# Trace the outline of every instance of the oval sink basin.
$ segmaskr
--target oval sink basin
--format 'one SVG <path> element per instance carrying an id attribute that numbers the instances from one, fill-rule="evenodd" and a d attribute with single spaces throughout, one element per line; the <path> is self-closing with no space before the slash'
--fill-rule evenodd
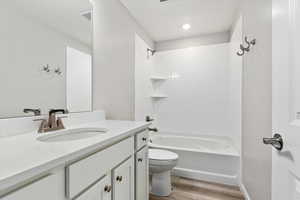
<path id="1" fill-rule="evenodd" d="M 37 140 L 44 142 L 53 142 L 70 141 L 83 139 L 93 137 L 98 136 L 107 132 L 108 130 L 104 128 L 77 128 L 75 129 L 66 129 L 52 132 L 46 133 L 42 133 L 44 134 L 38 137 L 37 136 Z"/>

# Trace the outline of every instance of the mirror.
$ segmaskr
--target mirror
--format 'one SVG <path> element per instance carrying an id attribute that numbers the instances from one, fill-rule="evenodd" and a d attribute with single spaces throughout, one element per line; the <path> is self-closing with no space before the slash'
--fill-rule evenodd
<path id="1" fill-rule="evenodd" d="M 22 111 L 26 108 L 35 109 L 41 109 L 41 114 L 47 114 L 49 109 L 56 108 L 62 108 L 67 109 L 71 112 L 78 112 L 91 111 L 92 107 L 92 15 L 92 6 L 89 0 L 46 0 L 42 1 L 38 0 L 28 0 L 24 1 L 10 0 L 1 1 L 0 12 L 0 22 L 1 26 L 0 35 L 0 89 L 1 93 L 0 98 L 0 118 L 27 116 L 33 115 L 30 113 L 27 114 Z"/>

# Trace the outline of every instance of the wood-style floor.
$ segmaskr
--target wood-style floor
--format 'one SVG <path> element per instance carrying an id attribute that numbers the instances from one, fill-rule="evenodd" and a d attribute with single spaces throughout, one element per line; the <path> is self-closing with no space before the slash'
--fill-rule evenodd
<path id="1" fill-rule="evenodd" d="M 238 187 L 224 185 L 206 182 L 198 181 L 182 178 L 176 177 L 172 177 L 172 183 L 173 189 L 172 194 L 168 197 L 158 197 L 150 194 L 150 200 L 244 200 L 244 198 Z"/>

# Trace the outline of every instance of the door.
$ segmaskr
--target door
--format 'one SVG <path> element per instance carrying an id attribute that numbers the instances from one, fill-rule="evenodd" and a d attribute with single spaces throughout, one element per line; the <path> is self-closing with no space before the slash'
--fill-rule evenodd
<path id="1" fill-rule="evenodd" d="M 136 153 L 136 159 L 135 163 L 136 167 L 136 173 L 135 177 L 136 183 L 136 192 L 135 190 L 136 196 L 136 200 L 148 200 L 149 198 L 149 187 L 148 189 L 149 183 L 149 176 L 148 169 L 149 171 L 148 158 L 148 147 L 145 147 L 140 150 L 140 151 Z"/>
<path id="2" fill-rule="evenodd" d="M 78 200 L 111 200 L 112 198 L 112 191 L 111 178 L 110 174 L 102 179 L 90 188 L 77 198 L 75 199 Z"/>
<path id="3" fill-rule="evenodd" d="M 89 54 L 67 46 L 66 53 L 66 62 L 67 66 L 66 73 L 66 93 L 67 107 L 70 112 L 77 112 L 92 111 L 92 56 Z"/>
<path id="4" fill-rule="evenodd" d="M 130 157 L 130 158 L 115 169 L 113 171 L 113 199 L 116 200 L 134 200 L 134 161 L 133 157 Z"/>
<path id="5" fill-rule="evenodd" d="M 273 64 L 272 68 L 273 74 L 273 128 L 274 134 L 279 133 L 283 139 L 283 148 L 280 152 L 273 147 L 272 160 L 272 200 L 300 200 L 300 112 L 300 50 L 298 47 L 300 44 L 299 36 L 300 36 L 300 0 L 273 0 L 273 39 L 272 46 Z"/>

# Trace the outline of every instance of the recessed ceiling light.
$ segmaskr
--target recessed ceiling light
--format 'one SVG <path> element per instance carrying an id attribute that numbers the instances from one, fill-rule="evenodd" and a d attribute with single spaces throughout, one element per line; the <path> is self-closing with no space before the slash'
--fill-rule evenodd
<path id="1" fill-rule="evenodd" d="M 191 25 L 189 24 L 186 24 L 182 25 L 182 28 L 185 30 L 189 30 L 191 27 Z"/>

